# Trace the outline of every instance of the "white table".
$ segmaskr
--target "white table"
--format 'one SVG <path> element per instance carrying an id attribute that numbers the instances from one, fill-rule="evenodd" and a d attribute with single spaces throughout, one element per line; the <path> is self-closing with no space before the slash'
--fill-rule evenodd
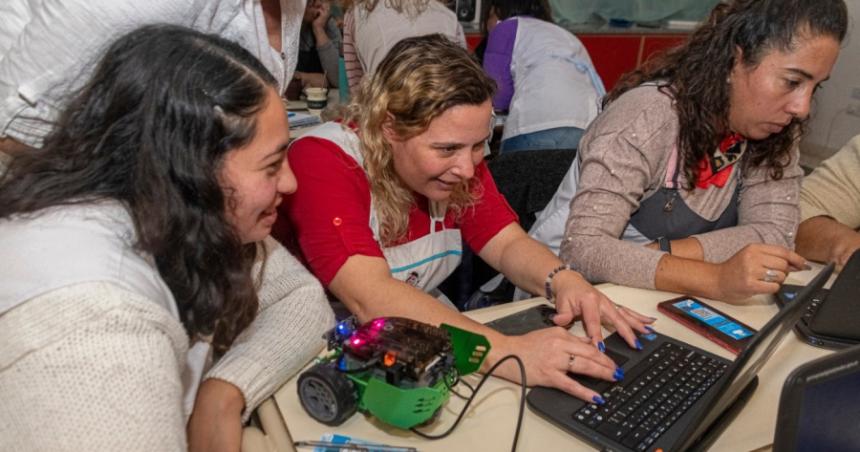
<path id="1" fill-rule="evenodd" d="M 385 425 L 368 416 L 357 414 L 338 427 L 331 427 L 318 423 L 305 413 L 298 399 L 295 378 L 285 384 L 275 395 L 275 401 L 294 440 L 319 440 L 322 434 L 333 432 L 384 444 L 415 447 L 422 451 L 509 450 L 512 442 L 520 394 L 520 386 L 492 377 L 484 386 L 461 423 L 451 435 L 444 439 L 435 441 L 425 440 L 409 432 Z M 759 373 L 759 386 L 745 407 L 711 448 L 715 451 L 753 450 L 772 444 L 779 396 L 785 378 L 798 365 L 830 353 L 826 350 L 806 345 L 792 332 Z M 670 293 L 629 288 L 605 283 L 597 287 L 616 302 L 658 319 L 654 326 L 659 331 L 726 358 L 734 358 L 727 351 L 665 316 L 656 309 L 657 302 L 678 296 Z M 591 450 L 589 445 L 538 416 L 527 407 L 518 446 L 518 451 L 575 450 Z M 749 300 L 746 305 L 738 306 L 707 300 L 715 307 L 755 328 L 763 326 L 778 310 L 771 296 L 759 296 Z M 484 322 L 545 302 L 541 297 L 466 313 L 473 319 Z M 423 430 L 433 433 L 444 432 L 454 420 L 465 402 L 452 395 L 436 424 Z M 789 283 L 804 284 L 818 271 L 817 270 L 791 274 Z M 578 323 L 571 330 L 582 335 L 582 324 Z M 469 382 L 476 383 L 478 376 L 468 376 Z"/>

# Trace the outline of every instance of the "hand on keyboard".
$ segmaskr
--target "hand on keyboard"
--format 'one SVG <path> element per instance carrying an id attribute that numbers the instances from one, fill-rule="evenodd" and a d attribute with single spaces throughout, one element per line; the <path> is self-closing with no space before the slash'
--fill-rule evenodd
<path id="1" fill-rule="evenodd" d="M 609 381 L 616 381 L 623 378 L 623 371 L 605 354 L 598 351 L 587 338 L 575 336 L 562 328 L 546 328 L 530 332 L 521 336 L 507 337 L 509 341 L 506 345 L 506 349 L 520 357 L 524 362 L 527 373 L 527 384 L 558 388 L 574 396 L 589 402 L 599 401 L 600 394 L 582 385 L 568 376 L 568 372 L 597 378 Z M 519 381 L 519 373 L 516 366 L 512 365 L 502 365 L 499 372 L 501 376 L 514 381 Z"/>
<path id="2" fill-rule="evenodd" d="M 636 337 L 636 332 L 647 333 L 646 325 L 653 323 L 655 319 L 639 314 L 631 309 L 618 306 L 591 285 L 577 272 L 571 270 L 558 273 L 554 279 L 556 298 L 555 302 L 558 313 L 553 320 L 558 325 L 563 325 L 568 323 L 573 319 L 581 316 L 587 334 L 596 347 L 603 349 L 602 321 L 613 325 L 631 348 L 641 349 L 641 345 Z"/>

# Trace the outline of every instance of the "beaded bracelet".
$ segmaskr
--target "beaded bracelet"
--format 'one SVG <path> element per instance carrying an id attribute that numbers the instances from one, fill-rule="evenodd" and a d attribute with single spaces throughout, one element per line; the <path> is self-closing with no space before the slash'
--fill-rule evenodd
<path id="1" fill-rule="evenodd" d="M 552 290 L 551 282 L 554 277 L 560 272 L 564 270 L 571 270 L 571 267 L 568 265 L 562 265 L 552 270 L 547 276 L 545 280 L 545 295 L 547 300 L 554 303 L 555 296 Z"/>

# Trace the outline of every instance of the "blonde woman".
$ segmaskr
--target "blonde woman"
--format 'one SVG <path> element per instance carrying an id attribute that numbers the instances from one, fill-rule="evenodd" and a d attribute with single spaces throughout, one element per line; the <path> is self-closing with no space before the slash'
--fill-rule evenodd
<path id="1" fill-rule="evenodd" d="M 569 371 L 609 380 L 623 379 L 623 373 L 602 351 L 601 320 L 614 324 L 632 348 L 639 346 L 636 332 L 645 332 L 651 320 L 627 309 L 619 309 L 575 272 L 568 269 L 547 249 L 527 236 L 495 185 L 482 159 L 484 145 L 490 134 L 493 83 L 464 49 L 439 34 L 406 39 L 395 46 L 352 104 L 352 115 L 345 123 L 328 123 L 292 144 L 287 156 L 300 188 L 281 205 L 300 250 L 313 274 L 362 321 L 381 316 L 403 316 L 433 324 L 448 323 L 486 335 L 494 346 L 485 364 L 488 368 L 507 354 L 516 354 L 525 361 L 528 384 L 557 387 L 583 399 L 602 403 L 600 395 L 566 376 Z M 465 317 L 430 294 L 459 264 L 463 239 L 488 263 L 524 289 L 556 300 L 556 323 L 564 324 L 581 315 L 591 339 L 576 337 L 559 327 L 508 338 Z M 515 367 L 501 367 L 504 378 L 519 379 Z"/>

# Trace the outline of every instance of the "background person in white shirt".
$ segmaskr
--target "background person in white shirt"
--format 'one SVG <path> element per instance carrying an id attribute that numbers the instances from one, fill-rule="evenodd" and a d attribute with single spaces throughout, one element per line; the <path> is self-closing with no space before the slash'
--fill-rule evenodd
<path id="1" fill-rule="evenodd" d="M 344 17 L 344 63 L 351 96 L 358 95 L 359 84 L 366 73 L 369 78 L 393 46 L 402 40 L 407 38 L 439 33 L 466 48 L 465 34 L 456 14 L 447 7 L 444 0 L 355 0 Z"/>
<path id="2" fill-rule="evenodd" d="M 67 94 L 80 86 L 88 77 L 92 65 L 107 46 L 118 37 L 145 24 L 164 23 L 184 26 L 207 33 L 213 33 L 237 42 L 254 55 L 275 76 L 279 92 L 283 92 L 293 75 L 298 53 L 299 31 L 306 0 L 85 0 L 44 1 L 18 0 L 4 0 L 0 6 L 0 140 L 0 152 L 19 153 L 42 145 L 42 140 L 50 131 Z"/>

